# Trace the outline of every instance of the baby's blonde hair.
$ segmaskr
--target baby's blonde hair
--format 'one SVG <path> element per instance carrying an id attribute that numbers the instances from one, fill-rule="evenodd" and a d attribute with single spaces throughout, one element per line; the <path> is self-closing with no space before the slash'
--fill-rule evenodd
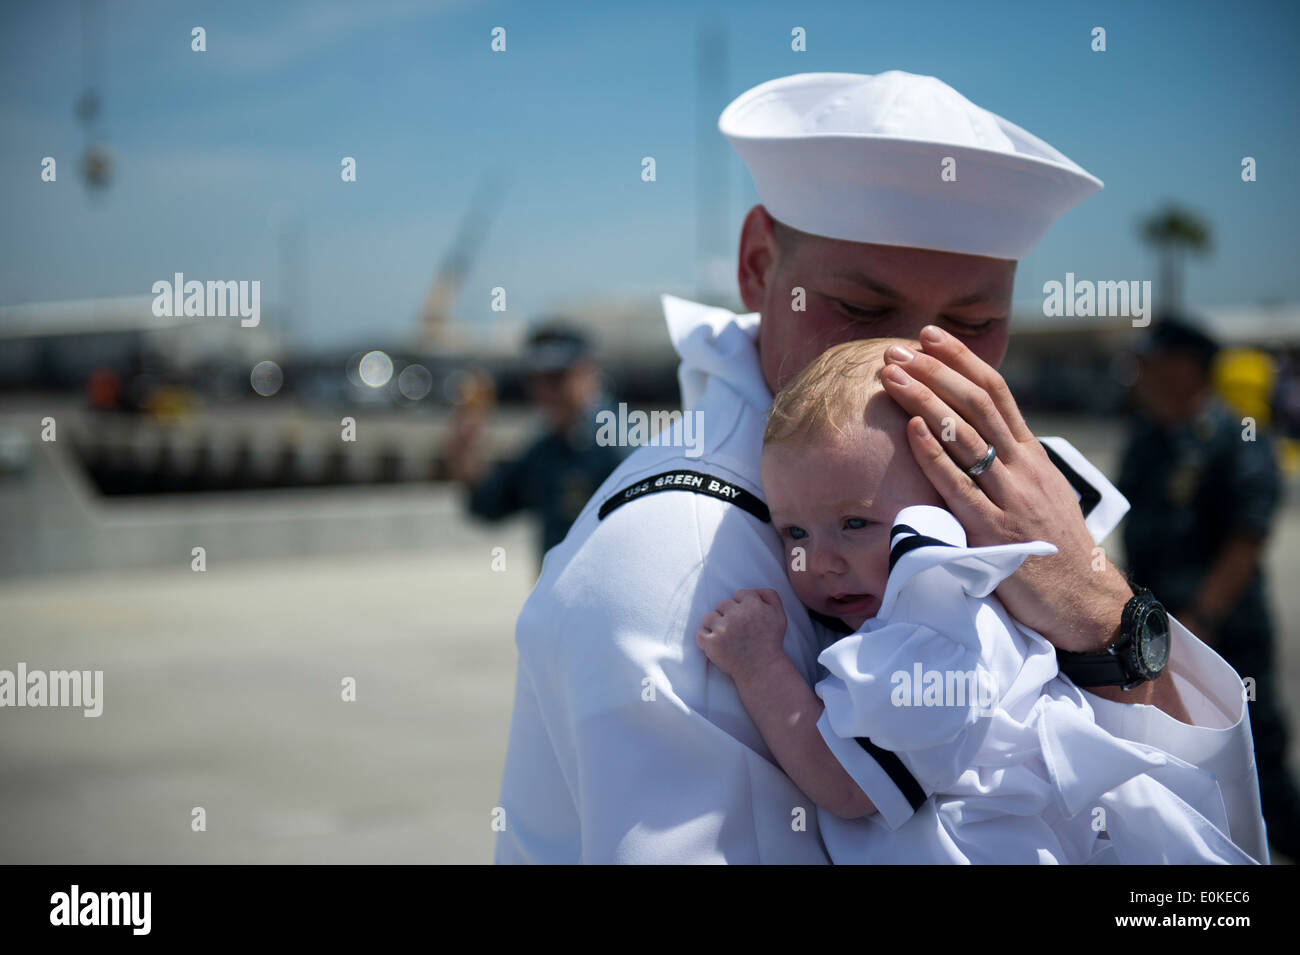
<path id="1" fill-rule="evenodd" d="M 883 392 L 878 373 L 884 363 L 884 351 L 893 344 L 902 344 L 919 351 L 918 342 L 897 338 L 858 340 L 842 343 L 828 349 L 808 364 L 777 393 L 767 421 L 763 441 L 764 446 L 829 437 L 832 432 L 843 436 L 845 423 L 864 423 L 868 405 L 879 401 L 893 409 L 890 424 L 906 423 L 906 417 Z"/>

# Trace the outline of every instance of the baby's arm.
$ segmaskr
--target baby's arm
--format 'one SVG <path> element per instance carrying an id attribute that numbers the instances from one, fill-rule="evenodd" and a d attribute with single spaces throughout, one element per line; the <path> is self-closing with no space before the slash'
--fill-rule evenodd
<path id="1" fill-rule="evenodd" d="M 705 616 L 696 641 L 711 662 L 732 677 L 745 708 L 780 765 L 801 791 L 819 806 L 845 819 L 873 814 L 875 807 L 830 751 L 816 726 L 824 707 L 782 648 L 787 623 L 778 593 L 770 590 L 741 590 Z"/>

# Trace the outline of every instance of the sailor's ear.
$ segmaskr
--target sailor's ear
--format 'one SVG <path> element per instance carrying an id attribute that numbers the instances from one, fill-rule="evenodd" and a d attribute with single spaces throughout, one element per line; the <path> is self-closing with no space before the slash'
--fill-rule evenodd
<path id="1" fill-rule="evenodd" d="M 769 287 L 774 278 L 782 253 L 781 243 L 778 239 L 774 221 L 763 205 L 755 205 L 747 214 L 741 229 L 738 257 L 738 287 L 745 306 L 750 312 L 761 312 L 769 292 Z"/>

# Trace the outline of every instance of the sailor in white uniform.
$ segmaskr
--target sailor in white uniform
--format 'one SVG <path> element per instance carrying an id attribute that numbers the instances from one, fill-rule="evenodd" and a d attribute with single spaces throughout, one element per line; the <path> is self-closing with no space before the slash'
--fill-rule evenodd
<path id="1" fill-rule="evenodd" d="M 822 834 L 835 863 L 1252 864 L 1256 861 L 1231 842 L 1224 804 L 1215 779 L 1193 765 L 1145 744 L 1117 738 L 1098 727 L 1086 694 L 1059 674 L 1056 651 L 1042 636 L 1015 622 L 990 593 L 1028 557 L 1052 554 L 1056 549 L 1044 541 L 969 548 L 961 524 L 946 510 L 920 504 L 899 511 L 891 533 L 892 567 L 878 613 L 859 630 L 825 649 L 819 660 L 830 672 L 815 688 L 826 707 L 817 726 L 832 752 L 871 800 L 877 780 L 877 763 L 864 755 L 863 740 L 897 755 L 929 799 L 915 814 L 903 813 L 901 826 L 891 828 L 892 813 L 876 813 L 872 829 L 828 826 Z"/>
<path id="2" fill-rule="evenodd" d="M 701 412 L 703 443 L 685 442 L 680 423 L 658 445 L 639 448 L 605 481 L 560 544 L 550 551 L 517 623 L 518 673 L 500 805 L 497 862 L 656 862 L 821 863 L 829 861 L 819 828 L 827 823 L 777 767 L 726 675 L 711 667 L 693 637 L 703 615 L 740 588 L 773 588 L 788 608 L 799 605 L 786 580 L 783 545 L 769 523 L 758 477 L 764 422 L 774 391 L 821 350 L 845 339 L 919 335 L 933 325 L 948 333 L 906 365 L 912 385 L 886 385 L 892 396 L 940 434 L 940 414 L 958 421 L 958 440 L 922 465 L 976 545 L 993 543 L 1001 526 L 1010 540 L 1049 540 L 1061 550 L 1030 575 L 1018 572 L 998 589 L 1009 611 L 1064 650 L 1104 650 L 1129 592 L 1121 574 L 1087 574 L 1096 532 L 1080 515 L 1079 498 L 1039 452 L 1019 453 L 1002 428 L 1023 439 L 1021 422 L 990 368 L 1002 359 L 1014 267 L 1056 219 L 1101 184 L 1042 141 L 971 103 L 936 79 L 895 72 L 876 75 L 806 74 L 762 84 L 727 107 L 719 124 L 749 165 L 764 204 L 750 211 L 741 238 L 739 277 L 748 315 L 664 297 L 670 337 L 679 354 L 683 410 Z M 1220 658 L 1174 620 L 1167 669 L 1122 701 L 1088 694 L 1098 724 L 1119 738 L 1160 751 L 1217 777 L 1230 838 L 1256 859 L 1266 851 L 1241 680 Z M 817 656 L 836 636 L 802 613 L 789 613 L 784 649 L 811 685 L 818 680 Z M 922 803 L 882 749 L 875 792 L 898 827 Z M 961 472 L 982 458 L 981 430 L 1002 443 L 987 476 L 972 482 Z M 1085 489 L 1089 501 L 1123 501 L 1094 470 Z M 871 827 L 871 820 L 832 820 L 831 825 Z"/>

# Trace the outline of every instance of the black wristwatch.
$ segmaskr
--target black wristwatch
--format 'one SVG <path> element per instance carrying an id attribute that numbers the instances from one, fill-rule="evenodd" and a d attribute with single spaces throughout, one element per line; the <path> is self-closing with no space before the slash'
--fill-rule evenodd
<path id="1" fill-rule="evenodd" d="M 1148 590 L 1132 585 L 1134 594 L 1123 609 L 1118 640 L 1105 650 L 1093 653 L 1080 653 L 1057 650 L 1059 670 L 1080 687 L 1111 686 L 1117 685 L 1127 690 L 1159 677 L 1165 668 L 1169 657 L 1170 639 L 1169 618 L 1165 609 Z"/>

